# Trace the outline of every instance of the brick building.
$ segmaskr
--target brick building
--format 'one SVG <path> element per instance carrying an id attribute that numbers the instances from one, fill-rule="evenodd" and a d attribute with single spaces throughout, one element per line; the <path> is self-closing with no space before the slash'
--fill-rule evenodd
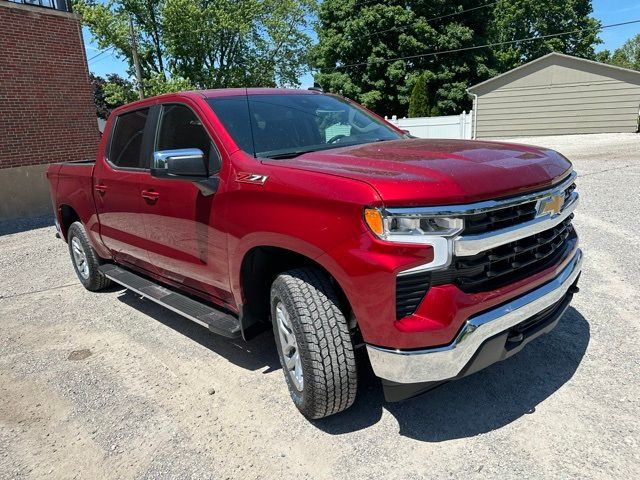
<path id="1" fill-rule="evenodd" d="M 79 18 L 69 11 L 70 0 L 0 0 L 0 220 L 45 214 L 51 211 L 50 200 L 45 171 L 49 163 L 87 159 L 95 155 L 99 136 Z"/>

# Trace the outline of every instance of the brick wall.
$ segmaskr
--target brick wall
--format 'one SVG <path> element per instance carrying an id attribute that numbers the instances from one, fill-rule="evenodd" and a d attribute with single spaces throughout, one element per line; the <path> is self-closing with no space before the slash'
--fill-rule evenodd
<path id="1" fill-rule="evenodd" d="M 80 25 L 76 15 L 35 7 L 15 4 L 0 0 L 0 169 L 38 164 L 94 158 L 99 138 Z"/>

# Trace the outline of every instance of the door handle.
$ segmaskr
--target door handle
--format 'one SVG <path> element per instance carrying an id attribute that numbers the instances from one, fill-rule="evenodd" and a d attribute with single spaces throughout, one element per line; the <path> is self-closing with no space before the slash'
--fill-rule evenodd
<path id="1" fill-rule="evenodd" d="M 151 202 L 156 202 L 159 197 L 161 195 L 157 192 L 153 190 L 144 190 L 141 192 L 141 196 L 145 199 Z"/>
<path id="2" fill-rule="evenodd" d="M 106 192 L 107 188 L 105 185 L 101 184 L 96 184 L 94 187 L 97 193 L 101 195 L 103 197 Z"/>

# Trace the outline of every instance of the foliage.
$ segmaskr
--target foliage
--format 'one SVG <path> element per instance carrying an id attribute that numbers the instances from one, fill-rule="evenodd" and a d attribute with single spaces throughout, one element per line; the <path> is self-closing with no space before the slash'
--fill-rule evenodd
<path id="1" fill-rule="evenodd" d="M 407 112 L 411 93 L 419 77 L 424 74 L 430 115 L 458 113 L 472 105 L 466 90 L 469 86 L 553 51 L 589 58 L 594 58 L 593 45 L 598 44 L 597 30 L 598 22 L 591 17 L 591 0 L 502 0 L 496 2 L 471 0 L 388 0 L 384 1 L 340 0 L 324 0 L 320 5 L 317 24 L 318 44 L 312 49 L 311 62 L 315 79 L 324 89 L 351 97 L 380 113 L 402 115 Z M 529 42 L 520 42 L 493 48 L 471 48 L 476 46 L 503 42 L 585 28 L 590 31 Z"/>
<path id="2" fill-rule="evenodd" d="M 91 74 L 91 81 L 98 118 L 106 119 L 112 110 L 122 105 L 129 103 L 138 99 L 138 93 L 136 87 L 132 81 L 123 78 L 116 74 L 109 74 L 104 78 Z M 153 96 L 173 92 L 189 90 L 193 88 L 190 82 L 184 79 L 174 77 L 168 80 L 162 74 L 153 74 L 145 83 L 145 90 L 148 96 Z"/>
<path id="3" fill-rule="evenodd" d="M 611 58 L 611 51 L 605 49 L 595 54 L 594 60 L 603 63 L 609 63 Z"/>
<path id="4" fill-rule="evenodd" d="M 111 110 L 109 106 L 106 101 L 105 97 L 104 86 L 106 82 L 104 78 L 91 74 L 90 75 L 90 79 L 94 102 L 96 109 L 96 113 L 99 118 L 103 119 L 107 118 Z"/>
<path id="5" fill-rule="evenodd" d="M 134 83 L 129 80 L 123 78 L 116 74 L 109 74 L 107 77 L 107 81 L 104 86 L 105 99 L 110 108 L 112 109 L 138 99 L 138 95 Z"/>
<path id="6" fill-rule="evenodd" d="M 195 89 L 190 80 L 175 76 L 168 79 L 160 74 L 155 74 L 145 81 L 145 94 L 149 96 L 154 96 L 164 94 Z"/>
<path id="7" fill-rule="evenodd" d="M 96 111 L 98 117 L 106 120 L 113 109 L 137 99 L 137 93 L 132 82 L 123 78 L 116 74 L 109 74 L 106 79 L 102 77 L 91 74 L 90 77 Z"/>
<path id="8" fill-rule="evenodd" d="M 600 43 L 598 36 L 600 23 L 591 16 L 592 8 L 591 0 L 517 0 L 497 0 L 490 24 L 490 38 L 492 43 L 514 42 L 494 48 L 498 70 L 503 72 L 533 60 L 551 52 L 558 52 L 589 59 L 595 59 L 594 45 Z M 533 37 L 541 37 L 569 31 L 576 32 L 568 35 L 551 37 L 533 41 L 517 42 L 515 40 Z"/>
<path id="9" fill-rule="evenodd" d="M 640 70 L 640 33 L 624 42 L 623 45 L 612 53 L 607 50 L 597 53 L 597 59 L 602 62 L 629 69 Z"/>
<path id="10" fill-rule="evenodd" d="M 324 0 L 319 8 L 318 35 L 319 42 L 312 52 L 312 65 L 317 71 L 315 79 L 325 89 L 354 98 L 380 113 L 401 115 L 406 113 L 410 94 L 421 73 L 425 72 L 425 80 L 430 87 L 432 104 L 443 113 L 453 113 L 467 103 L 466 87 L 496 73 L 491 67 L 491 51 L 472 51 L 419 57 L 425 53 L 456 49 L 486 43 L 485 28 L 491 9 L 478 9 L 473 14 L 427 20 L 478 6 L 476 1 L 464 0 L 453 3 L 443 0 L 427 2 L 423 0 L 363 2 L 356 0 Z"/>
<path id="11" fill-rule="evenodd" d="M 310 46 L 310 38 L 300 28 L 307 24 L 305 19 L 316 3 L 312 0 L 166 0 L 163 11 L 164 27 L 164 40 L 176 73 L 185 78 L 190 78 L 196 86 L 209 87 L 299 85 L 298 78 L 304 73 L 307 52 Z"/>
<path id="12" fill-rule="evenodd" d="M 424 117 L 429 116 L 430 109 L 428 103 L 429 99 L 427 93 L 427 86 L 424 73 L 418 77 L 410 96 L 408 114 L 409 117 Z"/>
<path id="13" fill-rule="evenodd" d="M 310 38 L 303 31 L 307 17 L 315 7 L 315 0 L 105 0 L 75 0 L 74 9 L 80 16 L 101 49 L 112 49 L 116 56 L 128 62 L 130 73 L 133 74 L 133 62 L 129 31 L 129 18 L 134 24 L 146 95 L 169 91 L 186 86 L 193 88 L 212 88 L 216 87 L 296 85 L 305 67 Z"/>

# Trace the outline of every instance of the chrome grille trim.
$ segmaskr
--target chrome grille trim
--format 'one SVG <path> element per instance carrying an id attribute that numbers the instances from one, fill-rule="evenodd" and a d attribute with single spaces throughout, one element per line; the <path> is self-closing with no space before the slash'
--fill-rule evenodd
<path id="1" fill-rule="evenodd" d="M 464 256 L 471 256 L 490 249 L 518 240 L 531 236 L 557 226 L 573 213 L 577 206 L 579 197 L 578 193 L 574 191 L 571 194 L 561 213 L 555 216 L 545 215 L 526 222 L 502 229 L 476 235 L 463 235 L 454 239 L 454 255 L 459 257 Z"/>
<path id="2" fill-rule="evenodd" d="M 468 204 L 459 205 L 428 207 L 414 207 L 392 208 L 386 208 L 383 210 L 389 214 L 407 216 L 461 216 L 488 212 L 494 210 L 518 205 L 542 199 L 551 195 L 555 195 L 565 190 L 573 184 L 577 176 L 576 172 L 572 171 L 561 182 L 548 189 L 505 199 L 491 200 Z"/>

